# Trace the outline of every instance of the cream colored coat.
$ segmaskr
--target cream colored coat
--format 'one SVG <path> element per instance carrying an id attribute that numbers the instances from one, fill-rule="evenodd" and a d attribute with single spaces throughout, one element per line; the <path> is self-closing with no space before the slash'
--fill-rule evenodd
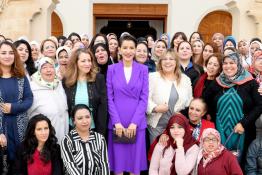
<path id="1" fill-rule="evenodd" d="M 192 99 L 192 88 L 190 78 L 186 76 L 186 75 L 182 73 L 180 82 L 178 85 L 176 81 L 171 81 L 167 80 L 162 77 L 161 76 L 159 72 L 149 73 L 149 97 L 147 111 L 147 119 L 148 125 L 152 126 L 154 128 L 156 127 L 158 122 L 162 115 L 162 113 L 154 113 L 152 112 L 154 108 L 158 105 L 163 104 L 168 104 L 171 88 L 172 84 L 174 83 L 176 89 L 179 97 L 174 107 L 174 112 L 178 112 L 184 109 L 189 106 L 189 104 Z"/>

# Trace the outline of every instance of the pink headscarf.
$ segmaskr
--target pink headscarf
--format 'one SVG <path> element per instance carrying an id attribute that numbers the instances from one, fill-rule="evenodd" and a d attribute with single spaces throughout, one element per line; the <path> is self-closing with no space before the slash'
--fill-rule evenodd
<path id="1" fill-rule="evenodd" d="M 221 143 L 221 140 L 219 132 L 215 129 L 212 128 L 208 128 L 203 131 L 202 136 L 200 142 L 200 148 L 202 148 L 203 162 L 203 167 L 207 167 L 205 166 L 215 158 L 219 156 L 225 148 L 224 147 Z M 203 146 L 205 137 L 206 139 L 210 134 L 214 135 L 217 139 L 218 141 L 218 145 L 217 149 L 212 152 L 210 152 L 206 151 L 204 147 Z"/>

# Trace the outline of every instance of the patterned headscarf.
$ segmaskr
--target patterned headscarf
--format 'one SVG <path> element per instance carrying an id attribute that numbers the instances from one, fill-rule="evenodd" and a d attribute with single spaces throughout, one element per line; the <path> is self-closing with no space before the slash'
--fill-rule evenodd
<path id="1" fill-rule="evenodd" d="M 155 53 L 155 49 L 157 45 L 158 42 L 163 42 L 165 45 L 167 50 L 167 45 L 165 41 L 160 39 L 156 40 L 151 50 L 151 56 L 152 54 L 151 59 L 157 63 L 158 63 L 159 59 L 160 59 Z"/>
<path id="2" fill-rule="evenodd" d="M 167 48 L 170 48 L 170 35 L 169 37 L 168 33 L 165 33 L 161 34 L 160 38 L 161 40 L 162 36 L 167 36 L 168 39 Z"/>
<path id="3" fill-rule="evenodd" d="M 223 62 L 224 64 L 225 59 L 228 58 L 232 59 L 237 65 L 237 73 L 233 76 L 235 77 L 228 77 L 222 70 L 222 72 L 216 79 L 217 83 L 221 86 L 227 88 L 233 87 L 235 85 L 240 85 L 253 79 L 252 75 L 246 70 L 244 68 L 242 65 L 242 61 L 240 58 L 238 53 L 234 52 L 224 56 L 222 63 Z"/>
<path id="4" fill-rule="evenodd" d="M 54 64 L 55 66 L 53 59 L 52 59 L 48 57 L 42 57 L 39 61 L 38 71 L 33 74 L 32 76 L 32 80 L 38 84 L 38 85 L 49 88 L 50 89 L 54 89 L 52 90 L 56 89 L 59 83 L 59 80 L 55 74 L 55 76 L 54 80 L 52 82 L 48 82 L 43 79 L 41 75 L 41 70 L 44 64 L 51 64 L 55 68 Z"/>
<path id="5" fill-rule="evenodd" d="M 253 58 L 252 64 L 250 68 L 250 72 L 254 74 L 255 74 L 256 78 L 256 80 L 258 83 L 262 82 L 262 72 L 259 72 L 256 70 L 254 65 L 256 60 L 260 57 L 262 57 L 262 50 L 257 50 L 259 51 L 255 51 Z"/>
<path id="6" fill-rule="evenodd" d="M 225 148 L 224 147 L 221 143 L 221 140 L 219 132 L 215 129 L 211 128 L 208 128 L 203 131 L 202 136 L 200 142 L 200 147 L 202 152 L 203 158 L 203 167 L 207 167 L 205 166 L 215 158 L 219 156 Z M 214 135 L 218 141 L 218 145 L 217 149 L 212 152 L 210 152 L 206 151 L 203 145 L 204 143 L 204 139 L 208 137 L 210 134 Z"/>

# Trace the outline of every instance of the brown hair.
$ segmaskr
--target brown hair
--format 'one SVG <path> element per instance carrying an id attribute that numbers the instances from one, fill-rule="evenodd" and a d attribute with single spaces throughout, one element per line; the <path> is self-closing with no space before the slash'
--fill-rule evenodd
<path id="1" fill-rule="evenodd" d="M 98 72 L 98 68 L 95 62 L 94 56 L 90 50 L 85 48 L 80 48 L 76 50 L 72 53 L 72 54 L 68 65 L 66 74 L 65 75 L 65 83 L 67 87 L 73 86 L 77 81 L 79 75 L 79 71 L 77 63 L 78 63 L 79 57 L 81 53 L 85 53 L 90 55 L 92 64 L 91 68 L 89 73 L 86 74 L 87 82 L 94 82 L 96 78 L 96 76 Z"/>
<path id="2" fill-rule="evenodd" d="M 25 70 L 23 65 L 20 59 L 20 57 L 17 51 L 17 50 L 13 44 L 7 41 L 2 41 L 0 44 L 0 50 L 3 45 L 7 45 L 11 47 L 14 53 L 14 62 L 11 66 L 11 73 L 12 77 L 21 78 L 25 76 Z M 3 76 L 3 73 L 1 67 L 0 70 L 0 76 Z"/>
<path id="3" fill-rule="evenodd" d="M 171 42 L 171 44 L 170 48 L 174 48 L 174 40 L 180 36 L 182 36 L 182 39 L 185 41 L 187 41 L 187 35 L 186 37 L 185 33 L 181 32 L 176 32 L 172 38 L 170 42 Z"/>
<path id="4" fill-rule="evenodd" d="M 167 49 L 167 51 L 162 54 L 157 65 L 157 69 L 162 77 L 164 77 L 164 73 L 162 69 L 162 61 L 166 56 L 166 55 L 170 54 L 175 60 L 176 62 L 176 66 L 174 72 L 177 83 L 178 84 L 180 83 L 181 77 L 181 73 L 179 60 L 174 50 L 175 49 L 169 48 L 171 49 Z"/>
<path id="5" fill-rule="evenodd" d="M 54 43 L 54 44 L 57 50 L 57 44 L 55 43 L 56 42 L 50 39 L 46 39 L 42 41 L 40 48 L 41 53 L 43 53 L 44 46 L 45 42 L 49 41 L 53 43 Z"/>
<path id="6" fill-rule="evenodd" d="M 222 69 L 222 66 L 223 54 L 219 53 L 213 53 L 215 54 L 211 54 L 207 59 L 205 65 L 206 68 L 209 61 L 212 57 L 216 57 L 220 67 L 216 76 L 220 73 L 221 73 Z"/>
<path id="7" fill-rule="evenodd" d="M 205 63 L 204 62 L 202 54 L 204 50 L 204 46 L 205 46 L 203 41 L 198 39 L 199 40 L 195 40 L 192 44 L 192 51 L 193 49 L 194 50 L 193 47 L 194 49 L 194 44 L 198 42 L 201 43 L 202 47 L 202 52 L 201 52 L 199 60 L 195 60 L 194 58 L 195 54 L 194 51 L 193 51 L 192 61 L 196 64 L 201 66 Z"/>

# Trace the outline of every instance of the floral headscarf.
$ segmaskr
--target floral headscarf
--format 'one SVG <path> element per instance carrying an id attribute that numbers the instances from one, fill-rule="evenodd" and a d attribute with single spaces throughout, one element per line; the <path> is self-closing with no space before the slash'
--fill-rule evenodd
<path id="1" fill-rule="evenodd" d="M 255 51 L 253 58 L 251 67 L 250 68 L 250 72 L 254 74 L 255 74 L 256 78 L 256 80 L 258 83 L 262 82 L 262 72 L 260 72 L 256 71 L 255 67 L 254 65 L 256 60 L 260 57 L 262 57 L 262 50 L 257 50 L 259 51 Z"/>
<path id="2" fill-rule="evenodd" d="M 207 167 L 205 166 L 215 158 L 219 156 L 225 148 L 221 143 L 221 140 L 219 132 L 215 129 L 211 128 L 208 128 L 204 130 L 200 141 L 200 147 L 202 152 L 203 158 L 203 167 Z M 217 149 L 212 152 L 210 152 L 206 151 L 204 147 L 203 146 L 205 138 L 207 138 L 210 134 L 214 135 L 217 139 L 218 141 L 218 145 Z"/>

